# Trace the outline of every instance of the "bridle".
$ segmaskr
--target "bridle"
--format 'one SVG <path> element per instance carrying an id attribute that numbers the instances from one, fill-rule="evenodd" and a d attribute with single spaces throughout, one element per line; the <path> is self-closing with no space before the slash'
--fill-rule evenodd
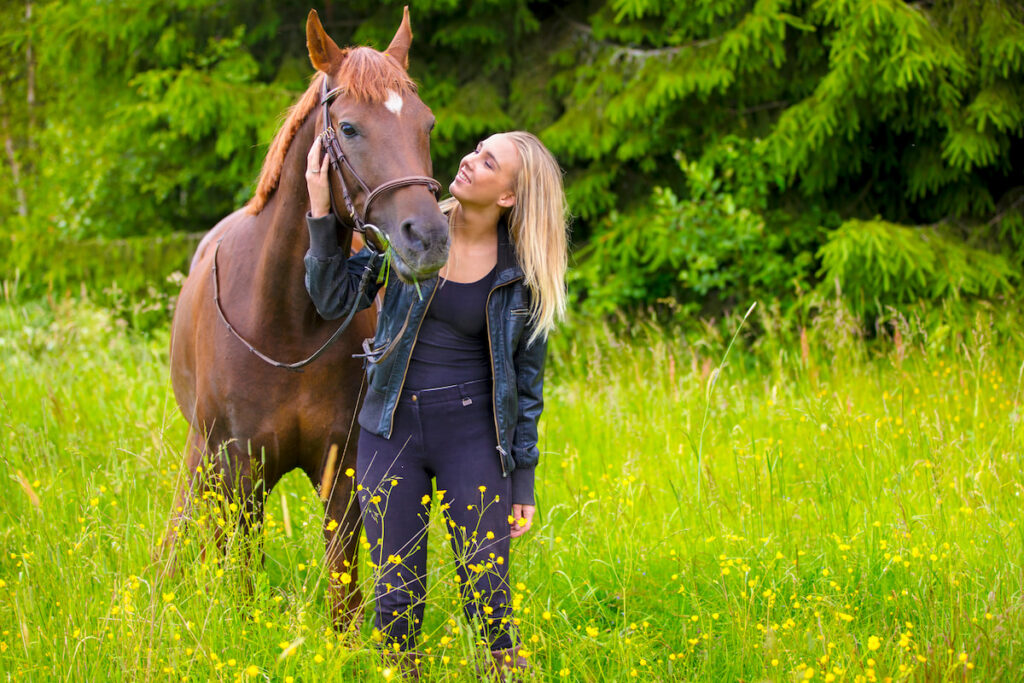
<path id="1" fill-rule="evenodd" d="M 344 88 L 340 86 L 328 90 L 328 77 L 325 73 L 322 81 L 320 104 L 322 108 L 323 128 L 320 134 L 322 146 L 329 158 L 331 167 L 335 170 L 341 187 L 346 208 L 353 222 L 355 231 L 372 237 L 376 243 L 369 246 L 380 252 L 380 247 L 387 244 L 387 240 L 377 226 L 365 220 L 370 211 L 373 201 L 388 192 L 403 187 L 415 185 L 425 185 L 432 191 L 436 199 L 440 198 L 441 184 L 432 177 L 414 175 L 401 177 L 384 182 L 371 191 L 345 155 L 331 119 L 330 104 L 336 96 L 344 92 Z M 366 196 L 361 213 L 356 209 L 343 172 L 342 165 L 358 184 Z M 332 210 L 338 215 L 334 205 L 333 191 L 328 178 L 328 185 Z"/>
<path id="2" fill-rule="evenodd" d="M 332 100 L 345 91 L 341 86 L 329 90 L 327 84 L 328 77 L 325 73 L 322 82 L 320 101 L 323 113 L 323 128 L 320 134 L 322 146 L 329 158 L 341 186 L 347 211 L 353 222 L 353 230 L 367 237 L 364 241 L 373 253 L 363 271 L 351 308 L 339 327 L 323 345 L 307 358 L 293 363 L 285 363 L 271 358 L 257 349 L 236 330 L 227 319 L 220 303 L 217 258 L 223 236 L 217 240 L 213 255 L 212 275 L 213 295 L 215 306 L 220 318 L 231 334 L 244 344 L 249 351 L 265 362 L 275 367 L 297 371 L 317 359 L 338 339 L 351 322 L 357 310 L 357 303 L 363 296 L 369 283 L 375 264 L 383 255 L 388 243 L 387 238 L 377 226 L 366 221 L 374 200 L 386 193 L 399 188 L 414 185 L 426 185 L 438 199 L 441 189 L 440 183 L 432 177 L 412 175 L 386 181 L 371 191 L 345 155 L 331 120 L 329 107 Z M 342 165 L 359 185 L 365 195 L 362 213 L 356 209 L 343 172 Z M 332 211 L 338 216 L 329 178 L 328 186 Z M 379 362 L 381 358 L 370 358 L 375 354 L 356 354 L 372 362 Z"/>

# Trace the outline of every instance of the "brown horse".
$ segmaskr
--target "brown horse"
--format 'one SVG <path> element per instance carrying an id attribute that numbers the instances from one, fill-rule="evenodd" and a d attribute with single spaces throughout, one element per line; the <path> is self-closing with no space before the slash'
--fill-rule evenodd
<path id="1" fill-rule="evenodd" d="M 400 27 L 385 53 L 365 46 L 341 50 L 325 32 L 314 10 L 307 19 L 307 47 L 317 74 L 276 135 L 268 152 L 253 200 L 217 224 L 200 243 L 176 305 L 171 338 L 171 376 L 176 399 L 191 428 L 186 457 L 186 471 L 164 547 L 169 558 L 180 526 L 189 522 L 197 494 L 213 491 L 236 503 L 238 522 L 243 529 L 261 525 L 263 500 L 280 478 L 295 467 L 304 471 L 326 502 L 324 536 L 327 548 L 326 565 L 334 576 L 355 571 L 359 516 L 346 468 L 355 466 L 356 420 L 363 369 L 353 354 L 361 351 L 361 341 L 374 333 L 375 312 L 360 312 L 333 346 L 301 373 L 264 363 L 238 336 L 260 351 L 284 362 L 304 358 L 326 341 L 339 325 L 319 318 L 305 289 L 303 257 L 310 243 L 304 217 L 310 206 L 304 178 L 308 150 L 323 126 L 324 114 L 318 112 L 325 79 L 340 94 L 327 106 L 348 163 L 331 173 L 332 194 L 340 198 L 348 187 L 359 220 L 372 221 L 388 237 L 396 269 L 403 279 L 421 279 L 440 269 L 447 257 L 447 222 L 426 184 L 387 185 L 366 213 L 367 192 L 399 178 L 431 176 L 429 135 L 434 116 L 418 97 L 407 72 L 411 35 L 407 7 Z M 344 627 L 360 600 L 355 581 L 347 585 L 332 579 L 329 590 L 335 624 Z M 350 225 L 339 234 L 340 247 L 348 252 L 353 241 Z M 215 477 L 197 476 L 197 468 L 211 466 Z M 222 320 L 215 301 L 218 286 Z"/>

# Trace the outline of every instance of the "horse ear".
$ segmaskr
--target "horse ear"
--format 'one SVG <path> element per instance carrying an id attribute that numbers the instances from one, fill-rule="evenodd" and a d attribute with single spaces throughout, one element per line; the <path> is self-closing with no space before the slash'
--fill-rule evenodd
<path id="1" fill-rule="evenodd" d="M 386 51 L 384 51 L 398 61 L 404 69 L 408 70 L 408 55 L 413 36 L 410 28 L 409 11 L 408 6 L 405 6 L 403 12 L 403 18 L 399 28 Z"/>
<path id="2" fill-rule="evenodd" d="M 337 45 L 326 33 L 320 21 L 316 10 L 311 9 L 308 15 L 306 28 L 307 46 L 311 63 L 318 71 L 329 74 L 336 70 L 341 62 L 343 53 Z"/>

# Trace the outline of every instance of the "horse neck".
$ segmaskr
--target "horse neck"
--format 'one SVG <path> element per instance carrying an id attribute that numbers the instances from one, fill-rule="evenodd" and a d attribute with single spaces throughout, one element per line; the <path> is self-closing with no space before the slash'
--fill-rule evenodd
<path id="1" fill-rule="evenodd" d="M 313 306 L 304 285 L 305 270 L 303 260 L 309 245 L 305 216 L 310 207 L 305 178 L 306 158 L 315 136 L 315 117 L 311 115 L 294 137 L 285 156 L 278 186 L 260 214 L 267 216 L 262 244 L 260 248 L 254 286 L 261 302 L 279 302 L 280 309 L 264 312 L 279 322 L 303 316 Z"/>

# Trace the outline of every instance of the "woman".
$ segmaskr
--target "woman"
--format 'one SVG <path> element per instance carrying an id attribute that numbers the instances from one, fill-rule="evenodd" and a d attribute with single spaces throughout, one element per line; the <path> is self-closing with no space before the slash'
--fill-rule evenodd
<path id="1" fill-rule="evenodd" d="M 551 154 L 536 137 L 523 131 L 491 135 L 462 159 L 443 208 L 449 216 L 450 248 L 446 266 L 417 288 L 390 277 L 370 358 L 367 394 L 358 418 L 361 426 L 356 471 L 361 511 L 375 567 L 376 626 L 387 651 L 403 653 L 406 670 L 417 676 L 415 646 L 424 611 L 427 522 L 431 501 L 437 498 L 445 515 L 466 616 L 480 625 L 500 678 L 506 668 L 525 664 L 516 649 L 508 576 L 509 540 L 529 531 L 534 514 L 534 469 L 538 461 L 537 422 L 543 408 L 542 389 L 547 334 L 565 311 L 566 207 L 560 169 Z M 309 152 L 306 176 L 312 210 L 307 218 L 311 246 L 305 258 L 307 288 L 318 311 L 325 318 L 341 317 L 351 305 L 370 306 L 376 287 L 354 303 L 359 276 L 368 265 L 377 275 L 384 259 L 368 248 L 351 257 L 339 250 L 336 219 L 330 212 L 327 157 L 322 159 L 318 139 Z"/>

